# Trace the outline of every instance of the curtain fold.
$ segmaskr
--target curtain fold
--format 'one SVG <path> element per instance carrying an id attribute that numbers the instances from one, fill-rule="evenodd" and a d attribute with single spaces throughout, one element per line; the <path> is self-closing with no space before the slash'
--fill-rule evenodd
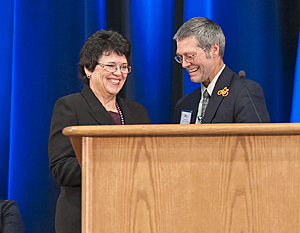
<path id="1" fill-rule="evenodd" d="M 300 33 L 299 31 L 297 55 L 295 69 L 294 81 L 293 94 L 292 105 L 291 116 L 291 120 L 289 121 L 296 123 L 300 123 Z"/>
<path id="2" fill-rule="evenodd" d="M 13 1 L 5 1 L 0 8 L 0 28 L 1 26 L 0 35 L 0 65 L 2 73 L 0 78 L 1 82 L 0 87 L 0 112 L 1 110 L 0 119 L 0 178 L 0 198 L 6 199 L 8 190 L 8 174 L 9 152 L 10 125 L 10 114 L 11 108 L 10 104 L 11 100 L 11 81 L 12 67 L 13 35 L 13 15 L 14 5 Z"/>
<path id="3" fill-rule="evenodd" d="M 171 98 L 170 94 L 171 86 L 171 76 L 173 60 L 171 51 L 173 42 L 172 40 L 174 29 L 174 23 L 175 8 L 169 7 L 174 5 L 176 1 L 170 0 L 147 0 L 143 1 L 131 1 L 131 40 L 133 47 L 132 53 L 133 61 L 133 70 L 134 88 L 129 97 L 143 104 L 147 109 L 152 123 L 169 123 L 171 118 L 170 106 Z"/>
<path id="4" fill-rule="evenodd" d="M 11 108 L 10 119 L 9 162 L 9 174 L 8 197 L 17 201 L 25 224 L 26 232 L 54 232 L 54 218 L 55 204 L 58 193 L 58 187 L 54 182 L 49 172 L 47 149 L 47 143 L 53 106 L 56 100 L 61 96 L 81 90 L 82 86 L 77 74 L 78 55 L 81 47 L 85 40 L 85 20 L 84 1 L 29 1 L 15 0 L 14 5 L 14 22 L 11 85 L 11 102 L 7 103 Z"/>

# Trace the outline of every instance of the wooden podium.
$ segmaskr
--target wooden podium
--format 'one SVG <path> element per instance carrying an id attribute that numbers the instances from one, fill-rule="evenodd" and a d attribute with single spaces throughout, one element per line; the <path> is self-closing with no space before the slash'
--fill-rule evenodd
<path id="1" fill-rule="evenodd" d="M 247 232 L 296 233 L 300 232 L 300 124 L 219 124 L 197 125 L 135 125 L 113 126 L 78 126 L 65 128 L 63 133 L 70 137 L 74 148 L 82 167 L 82 232 L 137 233 L 184 233 Z"/>

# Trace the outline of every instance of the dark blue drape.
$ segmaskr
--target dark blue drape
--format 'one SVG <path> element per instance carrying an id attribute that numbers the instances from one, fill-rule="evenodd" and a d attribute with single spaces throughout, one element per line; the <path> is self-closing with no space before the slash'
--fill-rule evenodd
<path id="1" fill-rule="evenodd" d="M 1 4 L 0 11 L 0 24 L 1 28 L 0 35 L 0 63 L 2 74 L 0 78 L 1 82 L 0 87 L 0 112 L 1 110 L 0 119 L 0 178 L 0 198 L 6 198 L 8 190 L 8 175 L 9 153 L 10 124 L 11 94 L 11 75 L 12 65 L 13 31 L 13 15 L 14 5 L 12 1 L 6 1 Z"/>
<path id="2" fill-rule="evenodd" d="M 173 107 L 178 99 L 199 86 L 190 82 L 188 77 L 173 59 L 176 49 L 173 34 L 183 22 L 195 16 L 205 16 L 217 22 L 223 29 L 226 37 L 225 62 L 233 71 L 245 70 L 248 78 L 260 83 L 264 91 L 272 122 L 289 122 L 290 118 L 299 22 L 299 4 L 289 0 L 253 0 L 232 1 L 210 0 L 201 1 L 191 0 L 180 1 L 172 0 L 145 0 L 141 1 L 119 0 L 114 1 L 96 0 L 47 0 L 43 1 L 29 0 L 2 1 L 0 9 L 0 65 L 1 69 L 0 100 L 1 111 L 0 118 L 0 198 L 17 200 L 25 225 L 26 231 L 31 233 L 54 232 L 54 220 L 55 204 L 59 191 L 49 172 L 48 166 L 47 143 L 52 112 L 55 101 L 61 96 L 80 91 L 83 86 L 77 75 L 77 65 L 80 50 L 86 39 L 96 31 L 102 29 L 116 30 L 127 36 L 133 45 L 131 60 L 133 71 L 129 76 L 122 95 L 143 104 L 148 109 L 152 123 L 170 123 Z"/>
<path id="3" fill-rule="evenodd" d="M 58 189 L 48 171 L 47 148 L 47 140 L 49 132 L 49 126 L 54 102 L 62 95 L 80 90 L 82 85 L 77 76 L 78 53 L 85 40 L 85 4 L 81 1 L 28 1 L 16 0 L 14 4 L 13 20 L 12 53 L 12 71 L 6 78 L 11 81 L 11 88 L 7 88 L 10 93 L 6 96 L 11 96 L 11 101 L 5 101 L 6 106 L 10 106 L 10 121 L 6 121 L 10 128 L 9 154 L 0 154 L 9 158 L 8 198 L 17 200 L 26 228 L 26 232 L 53 232 L 53 226 L 55 205 Z"/>
<path id="4" fill-rule="evenodd" d="M 291 118 L 291 122 L 296 123 L 300 123 L 300 36 L 299 37 L 296 62 L 294 80 L 293 94 L 292 105 Z M 300 35 L 300 31 L 299 34 Z"/>
<path id="5" fill-rule="evenodd" d="M 159 0 L 147 0 L 145 1 L 133 1 L 131 4 L 131 40 L 133 47 L 133 64 L 134 73 L 132 78 L 134 79 L 134 87 L 131 93 L 128 93 L 128 97 L 142 103 L 148 110 L 152 122 L 159 123 L 170 123 L 170 87 L 172 66 L 173 62 L 171 49 L 172 49 L 171 39 L 174 31 L 174 25 L 171 23 L 174 22 L 174 9 L 170 8 L 170 5 L 173 6 L 175 2 L 174 0 L 163 1 Z"/>

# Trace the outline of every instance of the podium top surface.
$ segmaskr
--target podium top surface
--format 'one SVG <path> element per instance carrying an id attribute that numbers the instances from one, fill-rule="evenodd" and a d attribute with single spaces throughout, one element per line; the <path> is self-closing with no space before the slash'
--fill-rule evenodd
<path id="1" fill-rule="evenodd" d="M 100 125 L 78 126 L 70 126 L 63 129 L 63 134 L 70 137 L 104 137 L 141 136 L 168 136 L 175 135 L 180 136 L 203 135 L 279 135 L 300 135 L 300 123 L 239 123 L 241 124 L 234 123 L 232 124 L 191 124 L 187 125 L 171 124 L 159 124 L 137 125 Z"/>

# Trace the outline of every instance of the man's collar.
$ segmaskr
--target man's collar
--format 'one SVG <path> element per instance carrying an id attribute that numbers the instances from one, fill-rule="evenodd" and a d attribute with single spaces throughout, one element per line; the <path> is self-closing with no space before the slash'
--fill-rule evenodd
<path id="1" fill-rule="evenodd" d="M 202 82 L 201 84 L 201 93 L 205 93 L 203 92 L 207 89 L 208 94 L 211 96 L 213 92 L 215 85 L 219 77 L 226 66 L 225 63 L 223 66 L 213 79 L 210 84 L 209 84 L 206 88 Z"/>

